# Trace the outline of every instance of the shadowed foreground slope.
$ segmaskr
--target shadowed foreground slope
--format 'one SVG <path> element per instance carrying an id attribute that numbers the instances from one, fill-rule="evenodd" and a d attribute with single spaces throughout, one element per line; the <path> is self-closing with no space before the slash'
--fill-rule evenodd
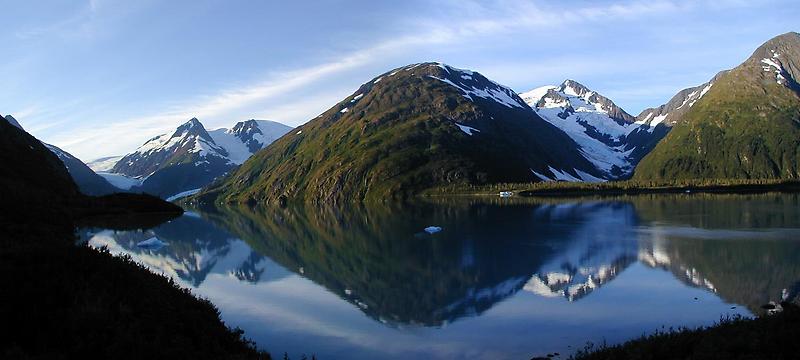
<path id="1" fill-rule="evenodd" d="M 129 194 L 89 197 L 81 194 L 60 161 L 36 139 L 4 121 L 0 121 L 0 160 L 4 165 L 0 170 L 0 254 L 0 277 L 4 290 L 0 300 L 0 311 L 5 335 L 0 338 L 0 359 L 115 358 L 263 358 L 269 355 L 258 353 L 253 346 L 242 338 L 242 333 L 230 329 L 220 320 L 218 310 L 208 301 L 198 299 L 166 278 L 152 273 L 128 259 L 122 259 L 76 244 L 75 225 L 93 226 L 126 223 L 128 228 L 139 228 L 169 220 L 181 214 L 183 209 L 153 197 Z M 146 215 L 144 222 L 132 222 L 141 215 Z"/>
<path id="2" fill-rule="evenodd" d="M 777 315 L 767 316 L 751 320 L 747 319 L 726 320 L 715 326 L 701 329 L 664 332 L 634 340 L 618 346 L 595 348 L 590 346 L 573 357 L 577 360 L 623 359 L 780 359 L 796 359 L 800 351 L 800 344 L 797 340 L 800 336 L 800 308 L 795 304 L 784 303 L 785 310 Z"/>

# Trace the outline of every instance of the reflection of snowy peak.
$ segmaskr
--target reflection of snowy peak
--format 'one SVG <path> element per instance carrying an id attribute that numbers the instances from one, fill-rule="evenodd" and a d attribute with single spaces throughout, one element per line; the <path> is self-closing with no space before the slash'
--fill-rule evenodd
<path id="1" fill-rule="evenodd" d="M 537 211 L 538 215 L 559 222 L 563 222 L 579 215 L 584 225 L 571 235 L 572 240 L 558 245 L 564 247 L 558 250 L 558 255 L 543 264 L 524 286 L 524 290 L 546 297 L 563 297 L 570 301 L 578 300 L 615 278 L 625 269 L 636 261 L 638 245 L 635 241 L 631 241 L 631 223 L 635 222 L 635 213 L 631 205 L 622 203 L 610 207 L 608 203 L 571 203 L 541 206 Z M 598 232 L 597 227 L 606 230 Z"/>
<path id="2" fill-rule="evenodd" d="M 525 290 L 546 297 L 563 297 L 571 301 L 579 300 L 601 286 L 611 281 L 619 275 L 623 270 L 636 261 L 634 258 L 624 256 L 614 261 L 612 264 L 603 264 L 596 266 L 576 268 L 570 264 L 564 264 L 565 269 L 546 273 L 538 273 L 533 275 L 524 286 Z"/>
<path id="3" fill-rule="evenodd" d="M 162 273 L 174 278 L 179 279 L 194 287 L 199 287 L 211 273 L 229 277 L 233 277 L 239 280 L 253 283 L 278 279 L 290 273 L 263 256 L 253 251 L 245 242 L 228 236 L 215 229 L 207 228 L 205 224 L 182 217 L 163 227 L 138 233 L 106 231 L 91 235 L 87 243 L 94 247 L 106 247 L 114 254 L 127 254 L 157 273 Z M 175 238 L 176 234 L 185 234 L 183 229 L 189 227 L 203 229 L 204 238 Z M 158 239 L 168 245 L 158 248 L 149 248 L 138 245 L 146 239 Z"/>
<path id="4" fill-rule="evenodd" d="M 628 136 L 633 132 L 649 125 L 637 123 L 635 118 L 616 105 L 613 101 L 573 80 L 567 80 L 559 86 L 546 86 L 535 89 L 520 95 L 539 116 L 565 132 L 580 146 L 582 155 L 604 174 L 603 178 L 607 180 L 625 178 L 631 175 L 634 167 L 644 154 L 640 156 L 636 149 L 648 141 L 648 135 Z M 652 134 L 652 129 L 646 133 Z"/>
<path id="5" fill-rule="evenodd" d="M 713 283 L 702 275 L 696 268 L 674 261 L 660 241 L 656 240 L 651 244 L 642 246 L 638 255 L 638 260 L 642 263 L 653 268 L 660 268 L 671 271 L 678 279 L 691 286 L 706 289 L 712 292 L 716 293 L 717 291 Z"/>
<path id="6" fill-rule="evenodd" d="M 462 299 L 446 306 L 440 311 L 445 314 L 479 314 L 487 309 L 486 304 L 494 304 L 514 294 L 525 286 L 526 277 L 515 277 L 504 281 L 491 287 L 474 289 L 471 289 Z"/>

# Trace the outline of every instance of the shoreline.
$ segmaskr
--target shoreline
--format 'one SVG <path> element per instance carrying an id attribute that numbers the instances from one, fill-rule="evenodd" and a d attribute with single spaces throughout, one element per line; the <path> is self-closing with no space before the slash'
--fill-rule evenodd
<path id="1" fill-rule="evenodd" d="M 752 194 L 776 192 L 785 193 L 793 193 L 800 192 L 800 180 L 754 180 L 752 181 L 718 181 L 712 182 L 692 181 L 665 183 L 640 183 L 628 181 L 597 183 L 569 183 L 565 182 L 549 183 L 515 184 L 500 184 L 483 186 L 466 189 L 462 187 L 436 188 L 423 192 L 421 197 L 499 197 L 500 191 L 508 191 L 514 193 L 509 197 L 528 198 L 599 196 L 642 195 L 653 194 L 691 194 L 696 193 L 719 194 Z"/>

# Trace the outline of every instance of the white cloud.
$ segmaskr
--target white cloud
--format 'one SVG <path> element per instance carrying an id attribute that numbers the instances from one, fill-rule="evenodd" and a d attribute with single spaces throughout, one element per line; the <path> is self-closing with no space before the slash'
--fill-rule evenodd
<path id="1" fill-rule="evenodd" d="M 518 42 L 520 46 L 530 46 L 536 39 L 519 38 L 520 34 L 544 35 L 551 34 L 557 39 L 560 31 L 589 22 L 606 23 L 610 20 L 631 19 L 692 10 L 708 4 L 699 2 L 655 1 L 621 2 L 602 5 L 591 4 L 582 7 L 557 5 L 531 1 L 515 1 L 503 0 L 489 3 L 477 1 L 452 0 L 446 3 L 446 20 L 441 16 L 418 20 L 409 20 L 406 27 L 410 32 L 389 35 L 375 45 L 333 58 L 326 62 L 314 66 L 271 73 L 253 84 L 225 89 L 213 94 L 194 97 L 158 113 L 110 121 L 107 126 L 89 128 L 77 126 L 69 131 L 57 134 L 48 140 L 78 155 L 89 158 L 128 152 L 152 136 L 168 131 L 190 118 L 209 119 L 230 118 L 246 109 L 252 109 L 291 93 L 313 88 L 325 80 L 346 73 L 368 80 L 362 69 L 379 64 L 391 64 L 393 57 L 407 57 L 413 53 L 427 56 L 424 50 L 434 48 L 454 49 L 493 45 L 495 39 Z M 263 113 L 274 119 L 295 125 L 312 118 L 335 102 L 325 103 L 331 96 L 311 100 L 303 96 L 294 96 Z M 568 61 L 556 64 L 550 59 L 543 57 L 537 60 L 541 66 L 536 67 L 539 71 L 562 72 L 564 77 L 577 76 L 573 73 L 587 68 L 587 61 L 580 61 L 575 69 L 564 65 L 577 63 Z M 256 112 L 242 118 L 257 117 L 260 113 Z M 283 114 L 276 113 L 275 109 L 288 111 Z M 97 5 L 93 2 L 89 9 L 97 9 Z M 414 58 L 418 61 L 429 60 L 425 58 Z"/>

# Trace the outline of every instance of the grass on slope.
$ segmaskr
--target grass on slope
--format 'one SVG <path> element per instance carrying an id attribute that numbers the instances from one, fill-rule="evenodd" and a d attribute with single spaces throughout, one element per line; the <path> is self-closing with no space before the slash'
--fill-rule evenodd
<path id="1" fill-rule="evenodd" d="M 571 358 L 577 360 L 624 359 L 658 360 L 663 359 L 728 359 L 732 360 L 743 359 L 796 359 L 800 351 L 800 313 L 800 308 L 795 304 L 784 303 L 784 311 L 778 314 L 751 319 L 737 318 L 725 319 L 715 326 L 696 329 L 683 329 L 663 331 L 615 346 L 588 346 Z"/>
<path id="2" fill-rule="evenodd" d="M 800 99 L 794 91 L 776 83 L 774 79 L 760 78 L 752 73 L 764 72 L 755 64 L 746 63 L 741 67 L 723 75 L 703 98 L 697 102 L 685 116 L 637 167 L 633 178 L 639 180 L 695 179 L 702 178 L 732 178 L 747 179 L 770 178 L 797 179 L 800 175 L 798 163 L 800 156 Z"/>

